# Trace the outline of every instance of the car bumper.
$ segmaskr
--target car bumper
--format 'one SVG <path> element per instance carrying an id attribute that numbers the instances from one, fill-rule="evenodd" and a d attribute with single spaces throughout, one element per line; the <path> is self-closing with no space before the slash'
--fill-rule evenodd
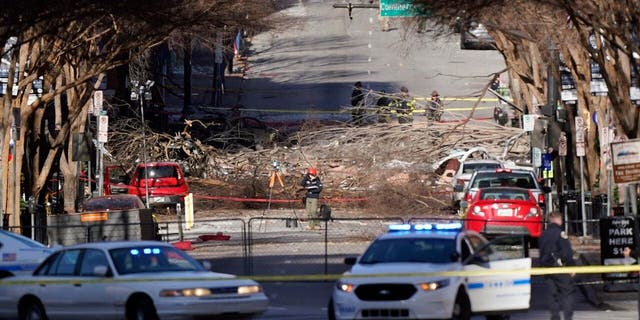
<path id="1" fill-rule="evenodd" d="M 257 294 L 252 296 L 235 298 L 205 299 L 194 300 L 190 298 L 163 298 L 155 302 L 156 311 L 161 320 L 194 319 L 209 316 L 230 315 L 239 315 L 260 314 L 267 310 L 269 301 L 265 294 Z"/>
<path id="2" fill-rule="evenodd" d="M 466 228 L 474 231 L 489 234 L 521 234 L 528 235 L 532 237 L 539 237 L 542 231 L 542 222 L 539 220 L 525 220 L 516 222 L 512 221 L 508 221 L 475 220 L 466 222 Z"/>
<path id="3" fill-rule="evenodd" d="M 354 293 L 346 293 L 339 291 L 335 291 L 333 295 L 334 309 L 336 315 L 336 319 L 440 319 L 451 318 L 453 307 L 453 303 L 458 289 L 454 286 L 450 286 L 439 290 L 431 292 L 427 292 L 417 291 L 410 299 L 397 301 L 361 301 Z"/>

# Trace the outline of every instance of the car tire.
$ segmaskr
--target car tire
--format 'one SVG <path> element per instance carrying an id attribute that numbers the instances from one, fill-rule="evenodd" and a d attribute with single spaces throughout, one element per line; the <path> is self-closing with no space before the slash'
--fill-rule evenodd
<path id="1" fill-rule="evenodd" d="M 501 314 L 499 315 L 488 315 L 484 318 L 486 318 L 486 320 L 508 320 L 510 319 L 510 315 L 508 314 Z"/>
<path id="2" fill-rule="evenodd" d="M 464 290 L 459 290 L 458 294 L 457 294 L 453 309 L 452 316 L 451 320 L 467 320 L 471 319 L 471 307 L 469 299 L 467 295 Z"/>
<path id="3" fill-rule="evenodd" d="M 151 300 L 147 298 L 140 298 L 127 313 L 127 320 L 157 320 L 159 319 L 156 313 L 156 311 Z"/>
<path id="4" fill-rule="evenodd" d="M 45 310 L 41 303 L 37 301 L 32 301 L 27 304 L 21 312 L 19 318 L 21 320 L 48 320 L 46 315 Z"/>
<path id="5" fill-rule="evenodd" d="M 335 320 L 337 319 L 335 313 L 335 308 L 333 300 L 333 298 L 330 298 L 327 309 L 328 316 L 328 320 Z"/>
<path id="6" fill-rule="evenodd" d="M 11 272 L 4 270 L 0 270 L 0 279 L 6 278 L 14 276 Z"/>

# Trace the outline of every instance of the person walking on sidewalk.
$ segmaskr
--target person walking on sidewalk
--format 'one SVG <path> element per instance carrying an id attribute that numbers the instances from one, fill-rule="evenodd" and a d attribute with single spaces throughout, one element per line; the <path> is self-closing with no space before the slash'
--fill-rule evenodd
<path id="1" fill-rule="evenodd" d="M 539 239 L 540 265 L 544 267 L 552 267 L 575 266 L 575 262 L 573 258 L 573 250 L 567 235 L 562 229 L 563 219 L 562 213 L 558 211 L 554 211 L 549 214 L 548 219 L 550 223 L 542 233 Z M 549 290 L 549 306 L 551 314 L 551 320 L 560 320 L 560 310 L 562 310 L 564 320 L 572 320 L 573 312 L 573 297 L 574 291 L 573 274 L 553 274 L 545 276 L 545 282 Z"/>
<path id="2" fill-rule="evenodd" d="M 323 188 L 322 182 L 318 176 L 316 168 L 310 167 L 307 171 L 302 180 L 301 185 L 306 189 L 305 202 L 307 215 L 309 222 L 307 229 L 312 229 L 321 228 L 318 220 L 318 202 L 321 192 Z"/>

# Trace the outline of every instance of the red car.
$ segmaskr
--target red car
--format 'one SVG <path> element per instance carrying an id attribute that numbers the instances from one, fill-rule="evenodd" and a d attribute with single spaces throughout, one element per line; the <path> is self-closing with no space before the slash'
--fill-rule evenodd
<path id="1" fill-rule="evenodd" d="M 542 211 L 537 202 L 537 200 L 529 189 L 518 188 L 514 187 L 490 187 L 480 189 L 474 196 L 466 212 L 466 216 L 465 225 L 467 229 L 488 234 L 526 234 L 534 238 L 538 238 L 542 232 L 543 226 L 543 218 Z"/>
<path id="2" fill-rule="evenodd" d="M 149 205 L 160 206 L 173 206 L 179 203 L 183 204 L 184 198 L 189 192 L 189 188 L 185 177 L 183 171 L 177 162 L 147 162 L 145 167 L 145 163 L 139 163 L 134 172 L 130 183 L 129 194 L 136 194 L 144 201 L 146 201 L 146 193 L 148 188 L 149 200 Z"/>

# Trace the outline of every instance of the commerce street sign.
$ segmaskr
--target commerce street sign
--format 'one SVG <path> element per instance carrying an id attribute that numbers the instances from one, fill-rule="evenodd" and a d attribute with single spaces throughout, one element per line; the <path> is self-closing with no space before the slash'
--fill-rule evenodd
<path id="1" fill-rule="evenodd" d="M 424 6 L 417 5 L 413 3 L 413 0 L 380 0 L 380 16 L 385 17 L 409 17 L 424 16 L 428 16 L 429 12 Z"/>

